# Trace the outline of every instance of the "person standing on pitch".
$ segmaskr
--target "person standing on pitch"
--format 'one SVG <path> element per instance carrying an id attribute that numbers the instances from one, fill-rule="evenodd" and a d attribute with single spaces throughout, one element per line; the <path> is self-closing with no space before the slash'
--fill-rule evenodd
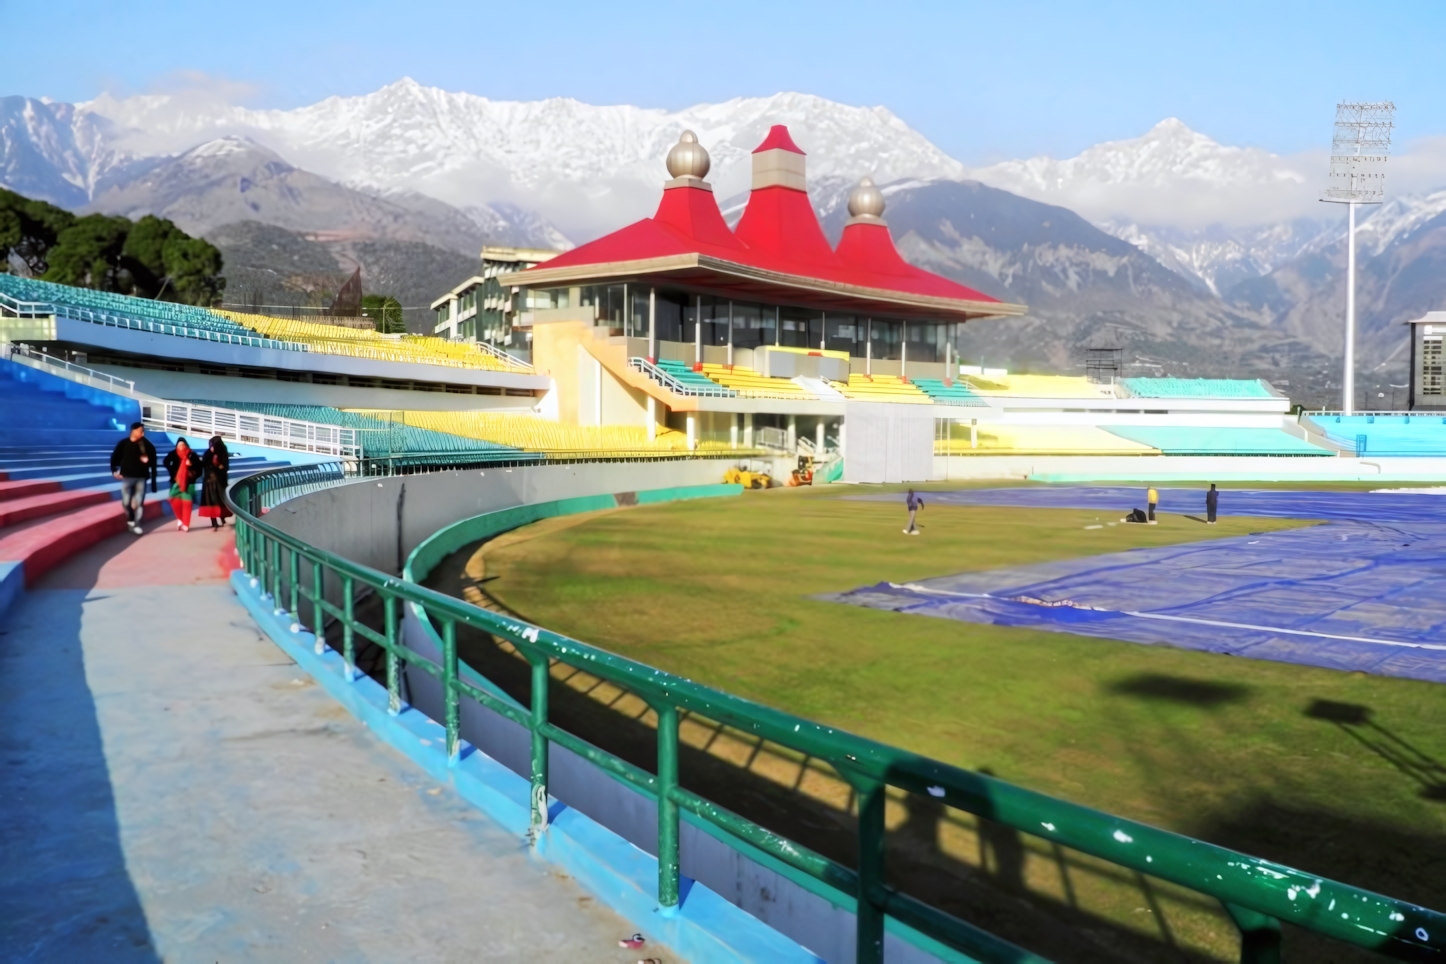
<path id="1" fill-rule="evenodd" d="M 1152 484 L 1148 489 L 1147 494 L 1148 518 L 1148 522 L 1153 525 L 1156 521 L 1156 509 L 1158 502 L 1158 492 Z"/>
<path id="2" fill-rule="evenodd" d="M 912 488 L 908 492 L 906 503 L 909 515 L 908 520 L 908 527 L 902 531 L 910 535 L 915 535 L 919 534 L 916 524 L 916 519 L 917 511 L 924 506 L 924 502 L 922 498 L 918 496 Z"/>
<path id="3" fill-rule="evenodd" d="M 1213 482 L 1206 494 L 1206 502 L 1207 524 L 1212 525 L 1216 524 L 1217 511 L 1218 505 L 1218 490 Z"/>
<path id="4" fill-rule="evenodd" d="M 121 482 L 121 499 L 127 522 L 127 528 L 136 535 L 142 535 L 141 523 L 144 518 L 145 485 L 148 477 L 151 483 L 151 491 L 155 491 L 158 464 L 156 450 L 151 442 L 145 438 L 145 428 L 143 422 L 132 423 L 128 436 L 120 441 L 113 451 L 110 461 L 111 474 Z"/>

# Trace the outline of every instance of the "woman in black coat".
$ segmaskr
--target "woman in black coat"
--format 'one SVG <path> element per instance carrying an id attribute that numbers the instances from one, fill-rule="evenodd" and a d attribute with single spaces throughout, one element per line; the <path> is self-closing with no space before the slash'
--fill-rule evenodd
<path id="1" fill-rule="evenodd" d="M 224 520 L 233 514 L 224 505 L 224 494 L 228 486 L 229 452 L 222 438 L 216 435 L 210 441 L 209 448 L 202 457 L 202 483 L 199 515 L 210 519 L 213 530 L 224 526 Z"/>

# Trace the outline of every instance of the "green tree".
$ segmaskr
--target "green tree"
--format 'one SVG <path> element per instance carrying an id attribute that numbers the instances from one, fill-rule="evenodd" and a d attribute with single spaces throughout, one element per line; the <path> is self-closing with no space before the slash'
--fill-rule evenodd
<path id="1" fill-rule="evenodd" d="M 401 304 L 395 297 L 388 295 L 365 295 L 362 299 L 362 316 L 372 319 L 377 331 L 388 334 L 407 332 Z"/>
<path id="2" fill-rule="evenodd" d="M 125 218 L 94 214 L 79 218 L 57 235 L 57 244 L 47 253 L 48 267 L 43 276 L 44 280 L 77 286 L 111 291 L 116 290 L 123 249 L 131 223 Z"/>
<path id="3" fill-rule="evenodd" d="M 226 280 L 222 275 L 223 263 L 220 251 L 205 240 L 181 234 L 166 241 L 163 253 L 164 267 L 177 299 L 190 304 L 208 306 L 217 301 L 225 287 Z"/>
<path id="4" fill-rule="evenodd" d="M 40 276 L 49 269 L 48 253 L 56 244 L 59 234 L 75 222 L 75 216 L 62 209 L 43 201 L 33 200 L 0 187 L 0 272 L 9 272 L 10 255 L 20 258 L 32 276 Z"/>

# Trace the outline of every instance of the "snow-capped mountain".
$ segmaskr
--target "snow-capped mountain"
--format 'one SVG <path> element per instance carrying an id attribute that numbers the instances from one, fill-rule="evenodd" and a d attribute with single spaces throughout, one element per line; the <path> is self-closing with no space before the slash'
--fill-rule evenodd
<path id="1" fill-rule="evenodd" d="M 368 95 L 329 99 L 290 111 L 221 106 L 203 110 L 166 95 L 115 99 L 105 96 L 75 107 L 70 116 L 102 128 L 118 156 L 142 157 L 174 153 L 220 137 L 241 135 L 277 153 L 298 167 L 346 185 L 375 192 L 412 191 L 464 208 L 480 203 L 505 202 L 537 210 L 570 237 L 585 239 L 651 212 L 662 173 L 662 159 L 684 129 L 694 129 L 713 157 L 711 179 L 723 197 L 747 189 L 750 153 L 773 123 L 786 123 L 810 157 L 811 177 L 852 182 L 867 174 L 884 183 L 904 177 L 964 177 L 966 169 L 885 109 L 853 107 L 794 92 L 672 111 L 624 106 L 594 106 L 564 97 L 535 102 L 509 102 L 429 88 L 405 78 Z"/>

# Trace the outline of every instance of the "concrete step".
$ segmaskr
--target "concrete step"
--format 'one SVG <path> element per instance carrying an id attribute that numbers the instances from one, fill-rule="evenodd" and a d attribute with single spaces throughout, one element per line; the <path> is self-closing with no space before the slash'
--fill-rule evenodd
<path id="1" fill-rule="evenodd" d="M 72 554 L 111 536 L 125 532 L 125 516 L 118 502 L 109 500 L 104 503 L 84 507 L 68 513 L 14 526 L 0 532 L 0 564 L 7 562 L 19 563 L 23 568 L 25 585 L 32 585 L 39 577 Z M 157 498 L 145 503 L 144 515 L 148 520 L 162 513 L 162 502 Z"/>
<path id="2" fill-rule="evenodd" d="M 71 491 L 56 491 L 0 501 L 0 535 L 5 527 L 33 519 L 70 512 L 83 507 L 113 501 L 113 493 L 100 489 L 82 489 Z"/>
<path id="3" fill-rule="evenodd" d="M 25 481 L 0 481 L 0 502 L 16 499 L 21 499 L 46 493 L 63 491 L 60 482 L 48 480 L 27 480 Z"/>

